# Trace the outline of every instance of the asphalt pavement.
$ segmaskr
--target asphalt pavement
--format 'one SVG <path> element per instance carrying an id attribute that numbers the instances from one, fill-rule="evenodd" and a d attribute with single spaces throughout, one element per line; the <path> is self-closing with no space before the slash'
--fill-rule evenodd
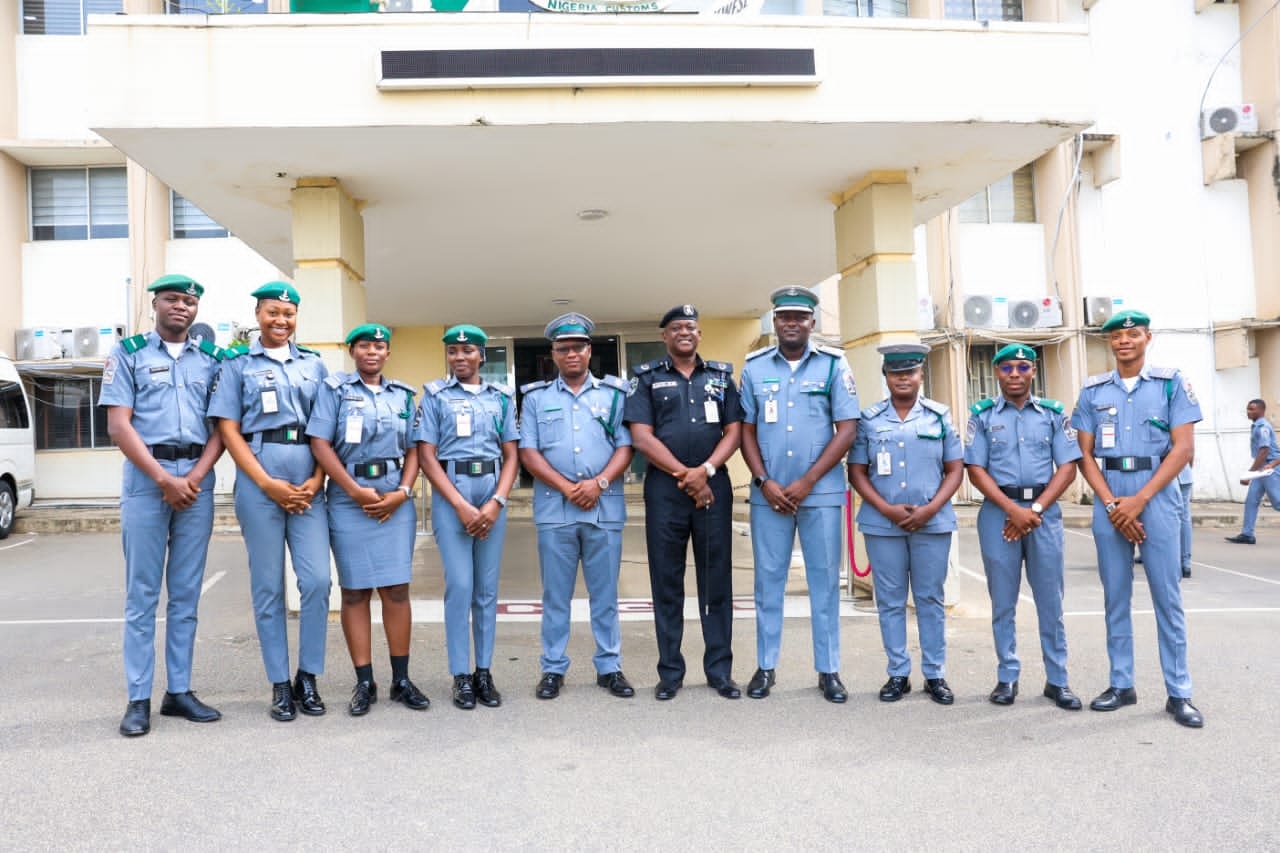
<path id="1" fill-rule="evenodd" d="M 239 848 L 692 849 L 835 847 L 964 850 L 1022 846 L 1051 849 L 1275 849 L 1279 712 L 1271 687 L 1280 681 L 1280 528 L 1261 528 L 1257 547 L 1222 542 L 1231 529 L 1196 528 L 1193 576 L 1183 584 L 1196 703 L 1207 719 L 1204 730 L 1179 728 L 1166 713 L 1150 601 L 1140 569 L 1134 592 L 1138 704 L 1110 714 L 1061 711 L 1039 695 L 1044 680 L 1030 599 L 1019 610 L 1022 694 L 1012 708 L 986 702 L 996 674 L 982 571 L 971 527 L 959 533 L 961 603 L 948 618 L 948 679 L 958 698 L 951 708 L 930 703 L 914 673 L 915 691 L 895 705 L 877 701 L 885 663 L 871 601 L 845 601 L 842 674 L 852 696 L 843 707 L 824 702 L 815 686 L 802 572 L 792 580 L 777 687 L 767 700 L 723 700 L 703 685 L 697 621 L 685 622 L 689 678 L 675 701 L 654 702 L 656 652 L 647 613 L 641 525 L 631 524 L 623 567 L 622 596 L 635 603 L 623 627 L 623 668 L 639 690 L 635 699 L 616 699 L 594 685 L 589 625 L 574 622 L 566 690 L 555 702 L 535 699 L 539 643 L 537 616 L 510 605 L 499 624 L 494 675 L 506 701 L 501 709 L 456 710 L 449 705 L 443 627 L 433 609 L 438 561 L 430 536 L 419 538 L 411 672 L 434 705 L 418 713 L 382 699 L 367 717 L 352 719 L 344 711 L 353 678 L 339 624 L 331 621 L 327 671 L 319 680 L 328 715 L 274 723 L 251 616 L 243 543 L 232 533 L 217 534 L 211 546 L 196 652 L 194 688 L 225 717 L 205 726 L 154 714 L 151 735 L 128 740 L 115 733 L 125 702 L 121 658 L 123 563 L 117 534 L 19 533 L 0 543 L 0 838 L 1 849 Z M 1078 526 L 1067 531 L 1066 608 L 1072 686 L 1087 702 L 1108 683 L 1102 601 L 1090 535 Z M 735 674 L 744 685 L 755 667 L 748 538 L 735 539 Z M 536 561 L 529 524 L 515 521 L 507 546 L 501 597 L 509 604 L 536 598 Z M 375 672 L 384 686 L 389 677 L 384 643 L 375 624 Z M 164 687 L 162 651 L 157 664 L 156 706 Z"/>

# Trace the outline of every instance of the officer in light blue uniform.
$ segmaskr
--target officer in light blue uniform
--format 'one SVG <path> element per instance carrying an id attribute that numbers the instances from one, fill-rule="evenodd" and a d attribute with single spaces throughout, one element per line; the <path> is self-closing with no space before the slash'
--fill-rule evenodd
<path id="1" fill-rule="evenodd" d="M 496 626 L 498 587 L 507 520 L 506 503 L 517 473 L 516 454 L 519 437 L 513 390 L 502 384 L 484 381 L 479 373 L 488 335 L 473 324 L 451 326 L 443 337 L 452 375 L 425 385 L 412 437 L 418 443 L 420 464 L 433 486 L 431 521 L 445 571 L 445 617 L 449 668 L 454 680 L 453 705 L 464 710 L 474 709 L 477 701 L 489 708 L 502 703 L 491 674 Z M 474 639 L 476 670 L 471 669 L 471 646 Z"/>
<path id="2" fill-rule="evenodd" d="M 1191 702 L 1191 679 L 1187 668 L 1186 629 L 1180 589 L 1180 494 L 1175 479 L 1194 454 L 1194 424 L 1201 420 L 1200 408 L 1190 386 L 1176 369 L 1146 366 L 1145 355 L 1150 338 L 1148 315 L 1135 311 L 1118 312 L 1103 327 L 1116 360 L 1116 370 L 1090 377 L 1082 389 L 1072 419 L 1083 453 L 1079 466 L 1096 494 L 1092 525 L 1105 601 L 1108 652 L 1111 666 L 1109 687 L 1090 704 L 1094 710 L 1109 711 L 1135 703 L 1131 602 L 1135 545 L 1140 545 L 1155 612 L 1161 662 L 1168 698 L 1166 709 L 1183 726 L 1202 727 L 1204 718 Z"/>
<path id="3" fill-rule="evenodd" d="M 255 621 L 266 673 L 273 686 L 270 716 L 279 721 L 294 720 L 297 710 L 314 717 L 326 711 L 316 687 L 316 677 L 324 672 L 330 586 L 329 536 L 323 487 L 324 476 L 313 457 L 305 430 L 314 402 L 328 372 L 318 353 L 296 345 L 291 339 L 296 326 L 299 292 L 286 282 L 271 282 L 253 291 L 261 336 L 244 352 L 224 361 L 209 407 L 209 417 L 221 419 L 219 430 L 239 469 L 234 486 L 235 506 L 248 554 Z M 298 670 L 291 689 L 285 595 L 284 550 L 288 544 L 300 594 Z"/>
<path id="4" fill-rule="evenodd" d="M 1064 569 L 1062 513 L 1057 500 L 1074 479 L 1080 450 L 1062 403 L 1030 394 L 1036 371 L 1036 352 L 1026 345 L 1010 344 L 996 353 L 993 361 L 1002 393 L 993 398 L 979 401 L 970 408 L 965 459 L 972 483 L 986 498 L 978 512 L 978 535 L 992 606 L 992 625 L 998 662 L 997 685 L 988 698 L 996 705 L 1012 705 L 1017 695 L 1020 663 L 1016 650 L 1015 614 L 1024 562 L 1038 617 L 1040 641 L 1046 676 L 1044 694 L 1065 710 L 1079 710 L 1083 705 L 1070 689 L 1067 674 L 1067 649 L 1063 616 Z"/>
<path id="5" fill-rule="evenodd" d="M 99 405 L 107 408 L 109 434 L 125 455 L 120 510 L 126 570 L 125 632 L 123 646 L 128 705 L 119 729 L 124 736 L 144 736 L 150 729 L 150 699 L 154 674 L 155 616 L 162 584 L 168 589 L 165 650 L 168 687 L 160 713 L 199 722 L 216 721 L 221 714 L 197 699 L 190 689 L 197 612 L 213 518 L 214 464 L 223 451 L 220 439 L 210 432 L 206 418 L 209 396 L 224 351 L 206 341 L 194 341 L 186 335 L 196 316 L 203 287 L 185 275 L 165 275 L 151 284 L 157 329 L 116 343 L 104 367 Z"/>
<path id="6" fill-rule="evenodd" d="M 780 652 L 784 596 L 794 543 L 798 532 L 808 582 L 814 662 L 821 692 L 828 701 L 843 703 L 848 695 L 839 677 L 840 660 L 839 577 L 842 541 L 841 511 L 847 499 L 840 463 L 852 445 L 857 428 L 858 400 L 854 381 L 843 350 L 810 343 L 818 297 L 809 287 L 783 287 L 771 293 L 774 328 L 779 343 L 747 355 L 739 390 L 744 411 L 742 453 L 753 477 L 750 495 L 750 523 L 754 562 L 758 668 L 747 688 L 749 698 L 765 698 L 776 680 L 775 670 Z"/>
<path id="7" fill-rule="evenodd" d="M 622 424 L 628 383 L 614 376 L 596 377 L 590 373 L 590 334 L 594 326 L 589 318 L 572 312 L 556 318 L 545 329 L 559 374 L 554 380 L 525 384 L 520 424 L 520 461 L 534 478 L 534 512 L 543 589 L 541 677 L 534 694 L 540 699 L 557 698 L 570 662 L 566 652 L 570 631 L 570 608 L 579 561 L 589 596 L 591 625 L 596 644 L 594 659 L 598 685 L 621 697 L 632 697 L 635 691 L 622 673 L 617 589 L 626 511 L 621 479 L 632 457 L 630 431 Z"/>
<path id="8" fill-rule="evenodd" d="M 1248 402 L 1246 413 L 1252 423 L 1250 437 L 1251 471 L 1275 470 L 1280 464 L 1280 447 L 1277 443 L 1275 430 L 1266 419 L 1266 402 L 1259 398 Z M 1273 509 L 1280 510 L 1280 474 L 1273 473 L 1242 482 L 1248 486 L 1245 503 L 1242 533 L 1232 537 L 1226 537 L 1227 541 L 1239 544 L 1256 544 L 1255 531 L 1256 520 L 1264 495 L 1268 498 Z"/>
<path id="9" fill-rule="evenodd" d="M 955 698 L 945 679 L 945 624 L 944 589 L 952 537 L 958 522 L 950 500 L 963 477 L 963 447 L 947 406 L 920 395 L 924 360 L 930 348 L 922 344 L 893 344 L 879 347 L 890 397 L 862 410 L 857 440 L 848 457 L 850 483 L 863 499 L 856 520 L 863 535 L 871 569 L 889 679 L 878 694 L 881 701 L 896 701 L 910 691 L 911 660 L 907 650 L 906 605 L 909 585 L 915 603 L 925 689 L 938 704 L 951 705 Z"/>

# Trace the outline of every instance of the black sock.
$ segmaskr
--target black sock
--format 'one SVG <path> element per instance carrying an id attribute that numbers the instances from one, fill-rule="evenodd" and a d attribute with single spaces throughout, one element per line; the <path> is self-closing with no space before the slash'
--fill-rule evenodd
<path id="1" fill-rule="evenodd" d="M 357 665 L 355 668 L 356 677 L 357 681 L 367 681 L 371 683 L 373 682 L 373 668 L 371 664 Z"/>
<path id="2" fill-rule="evenodd" d="M 390 655 L 390 661 L 391 665 L 393 682 L 397 682 L 408 678 L 408 671 L 409 655 L 398 656 Z"/>

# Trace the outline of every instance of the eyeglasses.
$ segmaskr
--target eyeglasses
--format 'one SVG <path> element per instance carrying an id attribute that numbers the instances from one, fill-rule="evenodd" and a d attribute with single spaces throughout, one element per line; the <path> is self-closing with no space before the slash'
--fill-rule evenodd
<path id="1" fill-rule="evenodd" d="M 580 343 L 560 345 L 553 347 L 553 351 L 556 355 L 579 354 L 584 353 L 589 345 L 587 342 Z"/>
<path id="2" fill-rule="evenodd" d="M 1020 374 L 1028 374 L 1035 366 L 1027 362 L 1019 362 L 1017 363 L 1003 363 L 998 366 L 998 370 L 1005 375 L 1011 375 L 1015 370 Z"/>

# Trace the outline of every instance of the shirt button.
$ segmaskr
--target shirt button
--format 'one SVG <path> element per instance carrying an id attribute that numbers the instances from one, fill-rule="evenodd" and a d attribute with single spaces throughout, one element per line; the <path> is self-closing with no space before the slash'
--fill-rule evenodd
<path id="1" fill-rule="evenodd" d="M 574 450 L 575 453 L 580 453 L 581 451 L 582 450 L 578 447 L 575 447 Z"/>
<path id="2" fill-rule="evenodd" d="M 792 401 L 788 401 L 788 407 L 792 407 L 794 406 L 794 402 Z"/>
<path id="3" fill-rule="evenodd" d="M 902 488 L 906 488 L 907 487 L 907 483 L 904 481 L 900 483 L 900 487 Z"/>
<path id="4" fill-rule="evenodd" d="M 898 444 L 899 447 L 905 447 L 905 442 L 901 442 L 901 440 Z"/>
<path id="5" fill-rule="evenodd" d="M 691 418 L 691 423 L 696 423 L 696 418 Z"/>
<path id="6" fill-rule="evenodd" d="M 1126 431 L 1130 430 L 1132 428 L 1129 426 L 1127 426 L 1125 427 Z"/>
<path id="7" fill-rule="evenodd" d="M 571 408 L 575 411 L 579 410 L 579 405 L 576 404 Z"/>
<path id="8" fill-rule="evenodd" d="M 787 431 L 789 431 L 789 432 L 794 430 L 794 428 L 792 425 L 788 425 L 787 427 Z"/>
<path id="9" fill-rule="evenodd" d="M 793 451 L 789 450 L 785 454 L 789 457 L 793 456 Z"/>
<path id="10" fill-rule="evenodd" d="M 900 461 L 899 464 L 900 467 L 905 467 L 905 461 Z"/>

